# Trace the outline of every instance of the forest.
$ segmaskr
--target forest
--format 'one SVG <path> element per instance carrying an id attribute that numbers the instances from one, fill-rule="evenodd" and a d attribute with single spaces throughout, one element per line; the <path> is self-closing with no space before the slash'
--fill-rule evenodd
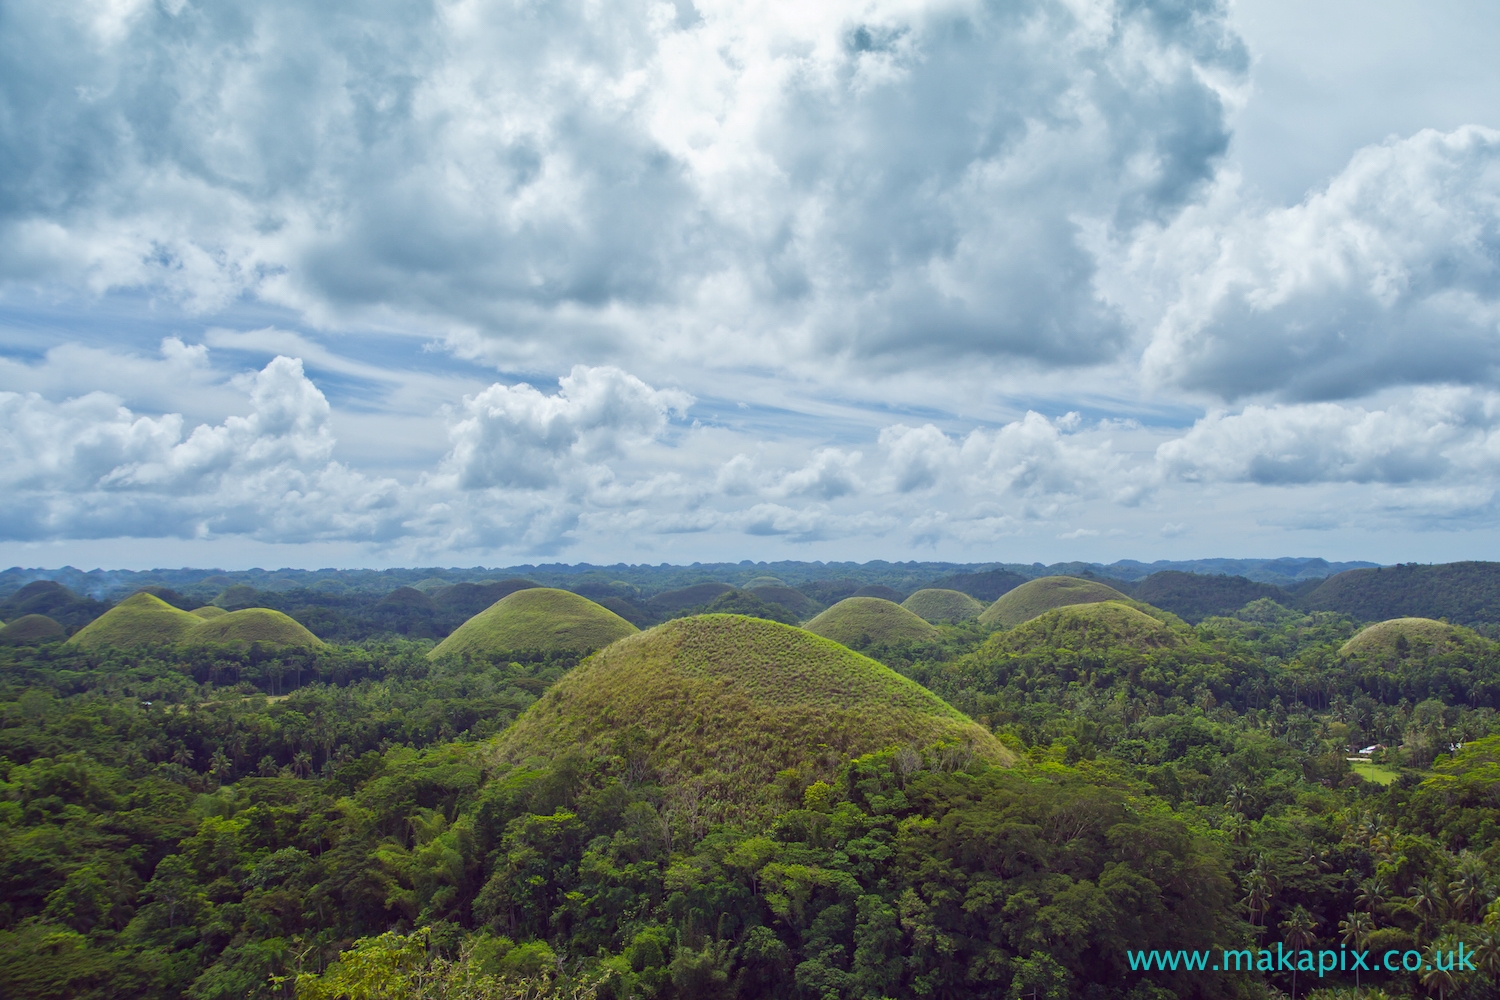
<path id="1" fill-rule="evenodd" d="M 841 1000 L 924 998 L 1159 1000 L 1170 997 L 1500 998 L 1500 650 L 1493 564 L 1348 570 L 1325 579 L 1269 581 L 1169 569 L 1124 580 L 1077 566 L 1076 577 L 1015 567 L 929 567 L 927 576 L 769 573 L 763 563 L 736 576 L 674 571 L 653 588 L 627 579 L 568 581 L 375 582 L 365 589 L 257 588 L 229 579 L 147 586 L 151 605 L 213 621 L 251 608 L 285 612 L 316 641 L 161 641 L 146 625 L 90 643 L 103 621 L 149 603 L 140 595 L 77 592 L 50 581 L 17 582 L 1 605 L 0 766 L 0 995 L 11 997 L 271 998 L 466 997 Z M 1141 953 L 1278 949 L 1421 956 L 1417 969 L 1242 972 L 1142 966 Z M 573 593 L 623 638 L 536 617 Z M 446 655 L 436 644 L 461 628 L 478 638 Z M 28 614 L 58 625 L 7 636 Z M 495 618 L 529 600 L 528 617 Z"/>

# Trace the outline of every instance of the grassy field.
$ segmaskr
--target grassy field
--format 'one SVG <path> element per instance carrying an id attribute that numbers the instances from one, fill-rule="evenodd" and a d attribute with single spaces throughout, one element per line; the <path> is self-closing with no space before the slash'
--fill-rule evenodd
<path id="1" fill-rule="evenodd" d="M 1399 777 L 1398 772 L 1393 769 L 1379 765 L 1367 760 L 1350 761 L 1351 770 L 1357 775 L 1364 779 L 1384 786 L 1392 783 Z"/>
<path id="2" fill-rule="evenodd" d="M 902 602 L 902 606 L 930 623 L 963 621 L 978 618 L 985 609 L 985 605 L 966 594 L 953 590 L 929 588 L 917 591 Z"/>
<path id="3" fill-rule="evenodd" d="M 1098 582 L 1062 576 L 1035 579 L 1008 592 L 995 601 L 980 617 L 980 623 L 992 627 L 1013 627 L 1058 607 L 1108 601 L 1129 601 L 1128 597 L 1113 588 Z"/>
<path id="4" fill-rule="evenodd" d="M 196 627 L 204 623 L 203 619 L 173 606 L 151 594 L 142 592 L 131 595 L 82 629 L 68 640 L 69 644 L 85 648 L 178 643 Z"/>
<path id="5" fill-rule="evenodd" d="M 582 650 L 599 649 L 639 630 L 618 615 L 592 601 L 570 592 L 548 588 L 530 588 L 513 592 L 468 620 L 428 654 L 434 658 L 468 652 L 479 654 L 512 650 Z"/>
<path id="6" fill-rule="evenodd" d="M 988 642 L 1008 652 L 1022 653 L 1041 648 L 1081 650 L 1086 649 L 1104 650 L 1123 646 L 1142 650 L 1177 647 L 1185 641 L 1185 637 L 1176 629 L 1126 604 L 1109 601 L 1061 607 L 1042 614 L 1010 630 L 995 634 Z"/>
<path id="7" fill-rule="evenodd" d="M 199 622 L 180 640 L 187 644 L 245 643 L 258 642 L 282 646 L 313 647 L 323 645 L 322 641 L 302 625 L 279 611 L 261 608 L 252 608 L 211 616 Z"/>
<path id="8" fill-rule="evenodd" d="M 1340 654 L 1346 656 L 1396 656 L 1403 651 L 1430 653 L 1440 653 L 1472 641 L 1483 641 L 1472 631 L 1427 618 L 1408 617 L 1383 621 L 1363 629 L 1341 647 Z"/>
<path id="9" fill-rule="evenodd" d="M 812 619 L 804 626 L 808 631 L 846 645 L 865 645 L 871 642 L 890 643 L 936 639 L 940 634 L 932 625 L 901 605 L 881 598 L 865 597 L 851 597 L 837 603 Z"/>
<path id="10" fill-rule="evenodd" d="M 767 816 L 788 803 L 777 773 L 797 769 L 789 789 L 796 795 L 816 777 L 831 777 L 842 760 L 894 746 L 928 747 L 941 743 L 967 744 L 975 754 L 996 763 L 1011 763 L 1012 755 L 993 736 L 933 694 L 890 669 L 839 644 L 794 627 L 745 616 L 715 614 L 675 620 L 617 642 L 577 666 L 494 742 L 498 759 L 514 764 L 576 752 L 584 758 L 638 759 L 666 785 L 694 789 L 710 819 L 738 821 Z"/>

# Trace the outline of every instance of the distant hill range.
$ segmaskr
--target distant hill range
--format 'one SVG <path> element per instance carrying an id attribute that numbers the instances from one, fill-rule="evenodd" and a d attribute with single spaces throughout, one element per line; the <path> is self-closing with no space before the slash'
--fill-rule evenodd
<path id="1" fill-rule="evenodd" d="M 1500 561 L 1390 566 L 1289 558 L 1272 560 L 1218 560 L 1057 564 L 835 563 L 782 562 L 679 566 L 532 566 L 503 568 L 279 571 L 159 570 L 144 572 L 10 569 L 0 574 L 0 622 L 42 614 L 74 633 L 130 594 L 143 589 L 184 610 L 212 603 L 227 608 L 260 607 L 283 611 L 329 642 L 347 642 L 384 634 L 441 640 L 465 620 L 512 592 L 538 586 L 570 591 L 599 602 L 642 629 L 685 614 L 727 610 L 790 623 L 803 622 L 850 597 L 871 597 L 897 604 L 921 590 L 956 591 L 989 605 L 1032 580 L 1068 576 L 1105 585 L 1135 601 L 1166 610 L 1193 624 L 1214 615 L 1230 615 L 1254 600 L 1266 599 L 1302 611 L 1334 611 L 1365 623 L 1405 617 L 1443 619 L 1461 625 L 1500 624 Z"/>

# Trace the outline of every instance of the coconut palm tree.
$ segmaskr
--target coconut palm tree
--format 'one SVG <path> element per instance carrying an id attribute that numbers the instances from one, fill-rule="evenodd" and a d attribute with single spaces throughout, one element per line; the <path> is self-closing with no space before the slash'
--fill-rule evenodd
<path id="1" fill-rule="evenodd" d="M 1375 924 L 1373 918 L 1370 914 L 1352 910 L 1339 924 L 1339 929 L 1344 945 L 1352 945 L 1357 949 L 1362 949 L 1367 938 L 1375 929 Z M 1356 968 L 1356 989 L 1359 985 L 1360 979 L 1359 970 Z"/>
<path id="2" fill-rule="evenodd" d="M 1359 883 L 1355 899 L 1357 906 L 1363 909 L 1372 916 L 1385 905 L 1388 900 L 1388 890 L 1382 881 L 1375 877 L 1369 877 Z"/>
<path id="3" fill-rule="evenodd" d="M 1441 918 L 1446 907 L 1446 900 L 1444 896 L 1442 883 L 1431 877 L 1416 880 L 1408 896 L 1408 906 L 1421 917 L 1424 936 L 1434 922 Z"/>
<path id="4" fill-rule="evenodd" d="M 1310 949 L 1317 943 L 1315 931 L 1316 923 L 1312 915 L 1299 903 L 1287 918 L 1278 925 L 1282 933 L 1282 939 L 1288 947 L 1295 951 Z M 1291 997 L 1295 1000 L 1296 994 L 1296 975 L 1297 971 L 1294 966 L 1293 973 Z"/>
<path id="5" fill-rule="evenodd" d="M 299 777 L 305 778 L 312 772 L 312 759 L 310 753 L 305 750 L 301 750 L 295 755 L 292 762 L 294 773 Z"/>
<path id="6" fill-rule="evenodd" d="M 1477 920 L 1493 896 L 1494 886 L 1488 866 L 1470 851 L 1464 851 L 1460 856 L 1457 877 L 1448 884 L 1455 913 L 1460 919 L 1469 920 L 1471 916 Z"/>

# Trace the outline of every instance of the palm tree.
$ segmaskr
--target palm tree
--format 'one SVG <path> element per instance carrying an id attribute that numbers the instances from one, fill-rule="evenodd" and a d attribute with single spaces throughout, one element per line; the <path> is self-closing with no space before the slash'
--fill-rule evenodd
<path id="1" fill-rule="evenodd" d="M 1315 931 L 1316 923 L 1311 914 L 1299 903 L 1293 910 L 1289 917 L 1278 925 L 1282 933 L 1282 940 L 1294 951 L 1309 950 L 1317 941 Z M 1295 1000 L 1296 994 L 1296 969 L 1294 965 L 1291 996 Z"/>
<path id="2" fill-rule="evenodd" d="M 1479 937 L 1477 946 L 1474 950 L 1475 963 L 1479 970 L 1487 973 L 1492 977 L 1500 976 L 1500 931 L 1493 928 L 1487 928 Z"/>
<path id="3" fill-rule="evenodd" d="M 312 767 L 312 759 L 309 752 L 302 750 L 295 755 L 292 762 L 294 773 L 299 777 L 305 778 L 311 773 Z"/>
<path id="4" fill-rule="evenodd" d="M 1430 993 L 1433 987 L 1437 987 L 1439 994 L 1439 1000 L 1443 1000 L 1446 991 L 1457 985 L 1454 966 L 1456 952 L 1458 948 L 1458 940 L 1451 935 L 1446 935 L 1433 943 L 1431 955 L 1431 968 L 1425 969 L 1421 976 L 1421 981 Z M 1450 956 L 1447 968 L 1441 967 L 1438 955 L 1444 951 Z"/>
<path id="5" fill-rule="evenodd" d="M 194 754 L 189 750 L 185 744 L 179 744 L 172 757 L 173 761 L 183 767 L 190 767 L 194 761 Z"/>
<path id="6" fill-rule="evenodd" d="M 1375 930 L 1375 926 L 1373 918 L 1370 914 L 1357 911 L 1351 911 L 1344 920 L 1340 921 L 1339 927 L 1344 945 L 1352 945 L 1357 949 L 1362 949 L 1369 934 Z M 1359 987 L 1360 977 L 1359 970 L 1356 968 L 1356 988 Z"/>
<path id="7" fill-rule="evenodd" d="M 1244 783 L 1235 783 L 1230 787 L 1225 804 L 1232 812 L 1243 817 L 1253 803 L 1253 795 Z"/>
<path id="8" fill-rule="evenodd" d="M 1388 892 L 1382 881 L 1375 877 L 1370 877 L 1360 881 L 1355 898 L 1357 905 L 1373 916 L 1376 912 L 1384 906 L 1388 898 Z"/>
<path id="9" fill-rule="evenodd" d="M 1442 884 L 1435 879 L 1425 878 L 1416 881 L 1408 896 L 1409 905 L 1421 917 L 1424 935 L 1432 922 L 1440 918 L 1446 906 Z"/>
<path id="10" fill-rule="evenodd" d="M 1465 851 L 1460 855 L 1458 877 L 1448 884 L 1456 914 L 1463 920 L 1472 915 L 1477 919 L 1489 902 L 1493 889 L 1493 885 L 1487 865 L 1469 851 Z"/>

